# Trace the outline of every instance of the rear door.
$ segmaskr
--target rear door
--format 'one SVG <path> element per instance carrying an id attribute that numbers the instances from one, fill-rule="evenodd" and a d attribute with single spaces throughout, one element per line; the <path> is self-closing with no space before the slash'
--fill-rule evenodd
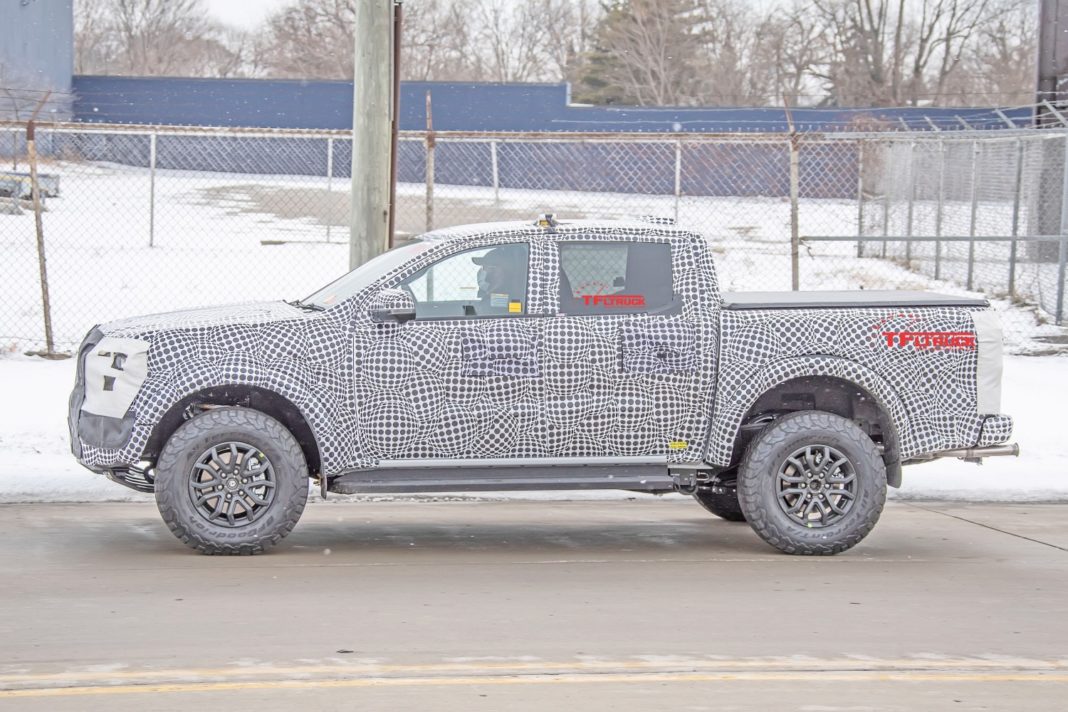
<path id="1" fill-rule="evenodd" d="M 699 455 L 701 435 L 711 406 L 710 383 L 703 383 L 698 374 L 711 365 L 715 350 L 700 341 L 698 280 L 693 279 L 693 244 L 668 238 L 592 239 L 562 237 L 555 242 L 556 314 L 545 322 L 542 357 L 547 454 L 586 457 L 670 456 L 671 461 L 695 460 Z"/>

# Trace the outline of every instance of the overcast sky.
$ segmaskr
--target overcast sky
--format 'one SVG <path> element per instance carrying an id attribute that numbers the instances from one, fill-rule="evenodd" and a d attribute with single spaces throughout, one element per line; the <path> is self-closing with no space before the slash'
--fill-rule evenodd
<path id="1" fill-rule="evenodd" d="M 214 18 L 226 23 L 237 26 L 243 29 L 250 29 L 257 25 L 273 11 L 289 3 L 292 0 L 203 0 Z"/>

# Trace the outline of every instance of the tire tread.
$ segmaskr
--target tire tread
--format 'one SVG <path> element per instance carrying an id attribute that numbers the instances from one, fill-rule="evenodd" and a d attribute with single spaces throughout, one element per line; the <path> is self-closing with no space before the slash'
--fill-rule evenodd
<path id="1" fill-rule="evenodd" d="M 227 407 L 210 410 L 184 423 L 167 442 L 157 463 L 157 473 L 170 477 L 180 465 L 179 461 L 186 448 L 199 439 L 221 429 L 242 429 L 251 430 L 261 434 L 278 448 L 288 462 L 282 463 L 282 467 L 296 463 L 306 479 L 307 467 L 303 452 L 295 438 L 279 421 L 259 411 L 237 407 Z M 306 505 L 308 493 L 307 486 L 298 488 L 281 509 L 283 520 L 269 533 L 249 542 L 230 543 L 215 541 L 188 527 L 181 521 L 180 512 L 173 498 L 182 494 L 160 484 L 158 477 L 155 492 L 158 510 L 171 532 L 186 545 L 206 555 L 252 555 L 262 553 L 276 545 L 295 527 Z"/>

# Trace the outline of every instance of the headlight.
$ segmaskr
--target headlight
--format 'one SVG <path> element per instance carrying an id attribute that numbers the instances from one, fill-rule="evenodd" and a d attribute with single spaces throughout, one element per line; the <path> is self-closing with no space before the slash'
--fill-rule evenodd
<path id="1" fill-rule="evenodd" d="M 121 419 L 125 415 L 147 375 L 147 357 L 150 344 L 146 341 L 106 336 L 85 354 L 84 370 L 85 374 L 85 398 L 80 410 L 92 414 Z"/>

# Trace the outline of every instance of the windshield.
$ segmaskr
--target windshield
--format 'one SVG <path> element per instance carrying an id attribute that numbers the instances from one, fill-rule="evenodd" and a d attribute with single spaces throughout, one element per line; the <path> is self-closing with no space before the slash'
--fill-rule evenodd
<path id="1" fill-rule="evenodd" d="M 397 247 L 375 257 L 309 296 L 301 302 L 328 308 L 346 300 L 355 295 L 378 279 L 430 248 L 430 243 L 416 241 Z"/>

